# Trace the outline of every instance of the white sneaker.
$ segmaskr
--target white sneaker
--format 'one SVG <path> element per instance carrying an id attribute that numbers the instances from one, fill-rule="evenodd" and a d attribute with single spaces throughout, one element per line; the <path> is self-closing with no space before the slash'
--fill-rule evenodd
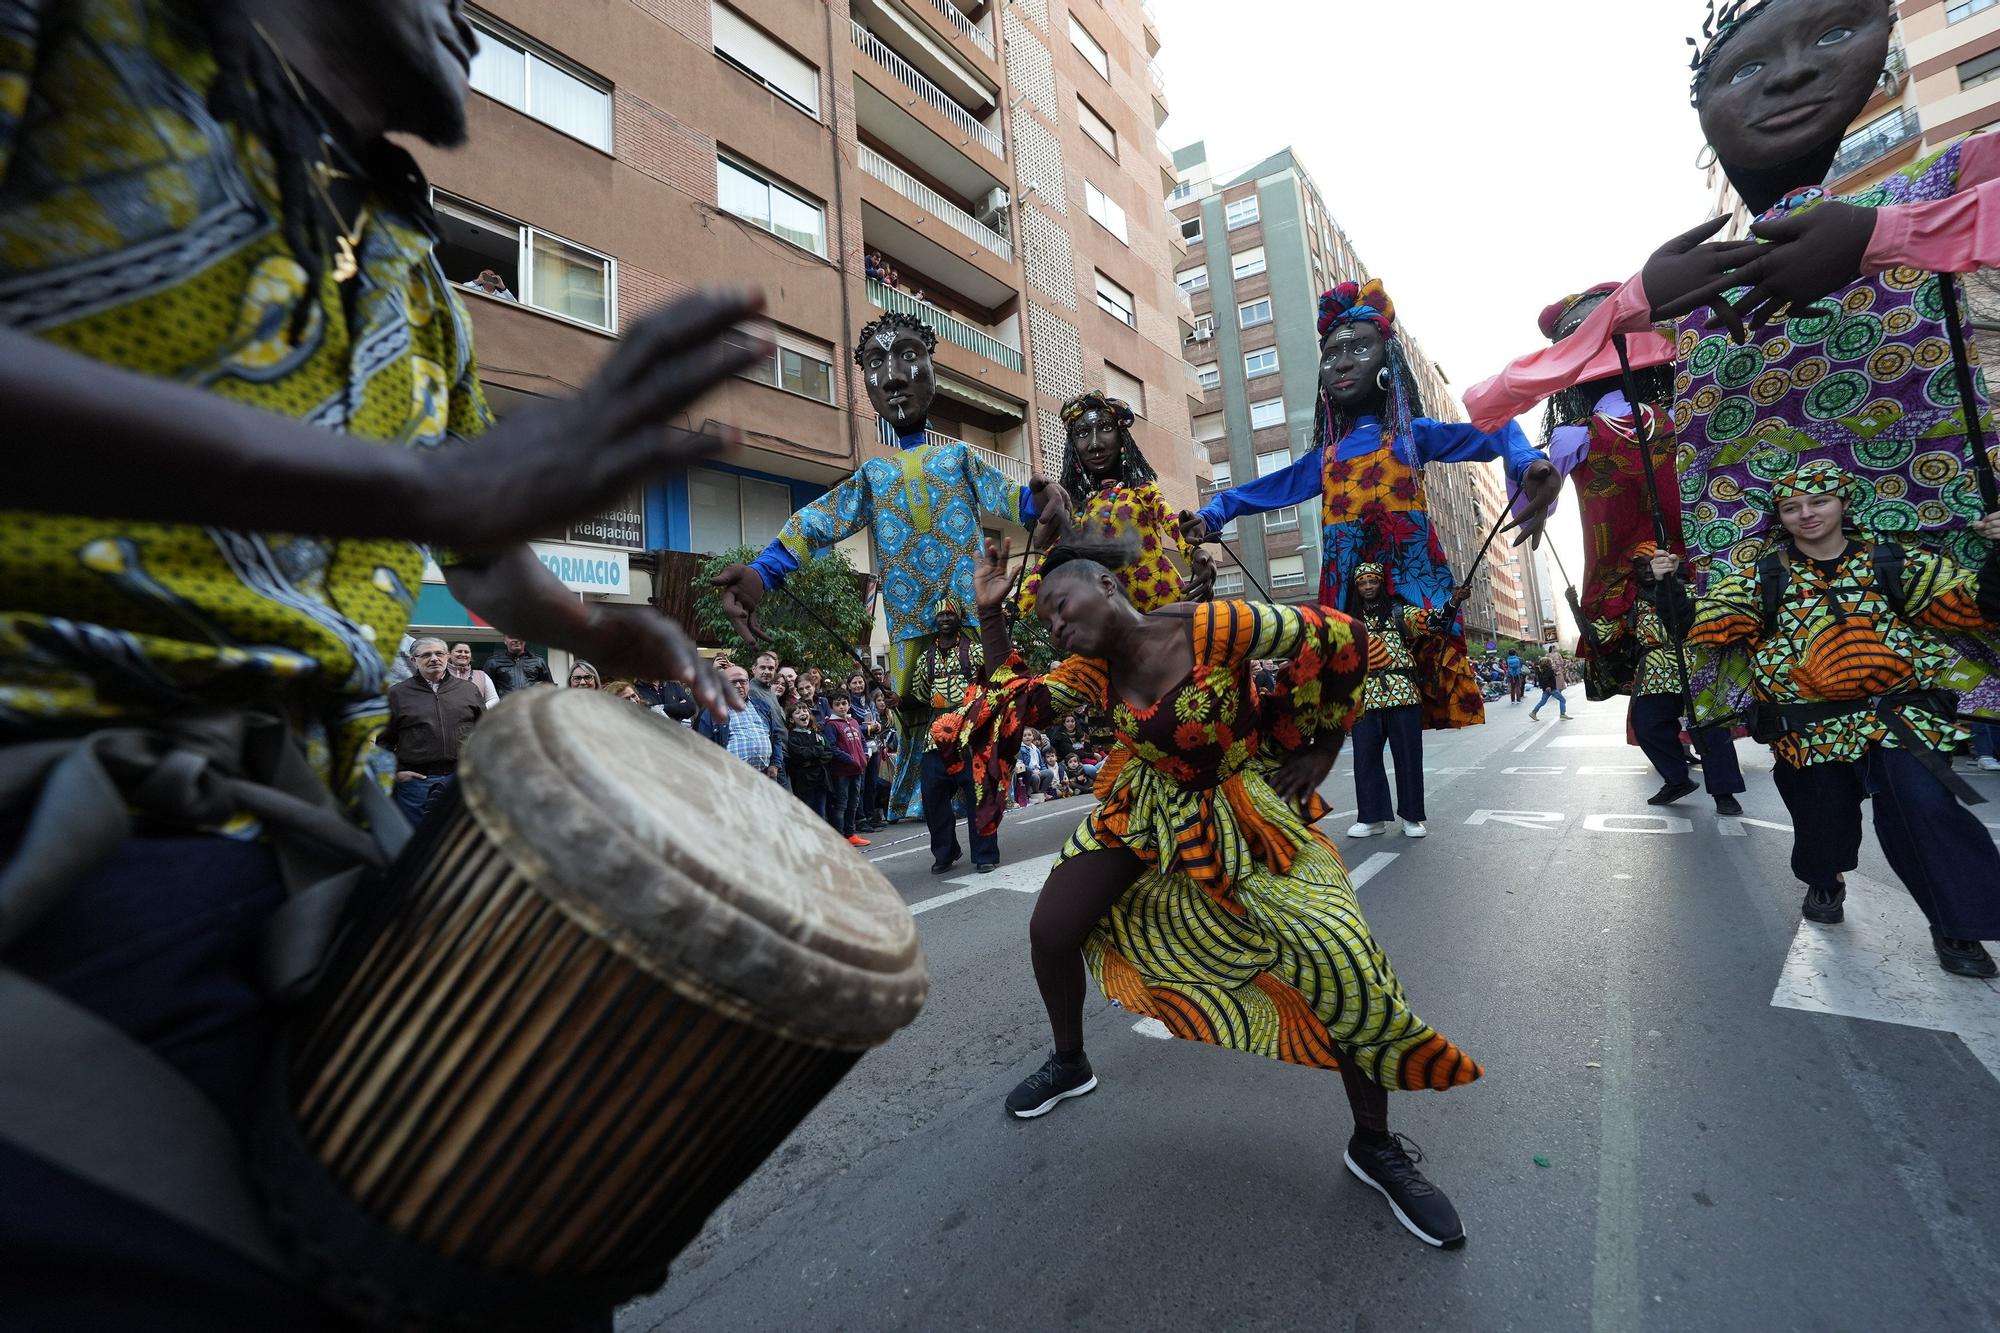
<path id="1" fill-rule="evenodd" d="M 1404 821 L 1402 827 L 1403 834 L 1406 838 L 1419 839 L 1427 836 L 1427 830 L 1424 824 L 1419 822 Z"/>
<path id="2" fill-rule="evenodd" d="M 1978 762 L 1979 768 L 1984 771 L 1995 772 L 2000 772 L 2000 759 L 1992 756 L 1982 756 Z"/>
<path id="3" fill-rule="evenodd" d="M 1363 838 L 1375 836 L 1386 833 L 1391 826 L 1390 821 L 1382 822 L 1358 822 L 1351 826 L 1347 832 L 1347 836 L 1353 838 Z"/>

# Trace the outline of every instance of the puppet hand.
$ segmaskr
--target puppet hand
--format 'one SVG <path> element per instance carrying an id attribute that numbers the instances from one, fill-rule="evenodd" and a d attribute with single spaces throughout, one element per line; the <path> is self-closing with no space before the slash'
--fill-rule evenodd
<path id="1" fill-rule="evenodd" d="M 1735 272 L 1758 256 L 1763 246 L 1755 240 L 1703 244 L 1726 224 L 1727 218 L 1717 218 L 1703 223 L 1667 242 L 1649 258 L 1642 272 L 1643 287 L 1655 320 L 1674 319 L 1714 302 L 1725 291 L 1745 283 Z"/>
<path id="2" fill-rule="evenodd" d="M 1735 284 L 1752 289 L 1735 303 L 1722 303 L 1710 323 L 1727 325 L 1739 342 L 1785 310 L 1803 310 L 1858 279 L 1860 266 L 1878 219 L 1874 210 L 1830 201 L 1752 227 L 1753 234 L 1768 243 L 1761 254 L 1732 274 Z"/>

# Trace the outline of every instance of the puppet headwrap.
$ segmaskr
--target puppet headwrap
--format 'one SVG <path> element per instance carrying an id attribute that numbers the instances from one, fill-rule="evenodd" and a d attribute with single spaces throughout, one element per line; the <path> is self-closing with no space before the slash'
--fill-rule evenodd
<path id="1" fill-rule="evenodd" d="M 1341 326 L 1364 322 L 1373 324 L 1384 337 L 1387 377 L 1380 419 L 1382 435 L 1403 462 L 1421 471 L 1411 436 L 1412 422 L 1425 413 L 1420 389 L 1413 375 L 1396 328 L 1394 304 L 1380 280 L 1371 279 L 1365 283 L 1345 282 L 1324 293 L 1319 299 L 1318 330 L 1322 345 Z M 1322 389 L 1319 395 L 1314 445 L 1335 446 L 1353 429 L 1353 421 L 1335 406 Z"/>
<path id="2" fill-rule="evenodd" d="M 1395 307 L 1380 281 L 1372 279 L 1365 284 L 1350 282 L 1342 283 L 1322 295 L 1319 302 L 1318 332 L 1322 341 L 1334 327 L 1341 324 L 1366 321 L 1374 323 L 1386 338 L 1395 338 Z"/>
<path id="3" fill-rule="evenodd" d="M 1607 282 L 1596 285 L 1582 292 L 1566 296 L 1545 308 L 1539 317 L 1539 327 L 1544 336 L 1552 342 L 1558 342 L 1572 333 L 1581 320 L 1572 318 L 1586 301 L 1617 291 L 1620 284 Z"/>
<path id="4" fill-rule="evenodd" d="M 1141 453 L 1131 433 L 1131 427 L 1136 418 L 1131 405 L 1100 390 L 1092 390 L 1066 403 L 1059 413 L 1066 432 L 1093 410 L 1110 414 L 1118 427 L 1120 454 L 1112 479 L 1127 486 L 1136 487 L 1157 481 L 1157 474 Z M 1102 480 L 1086 477 L 1078 449 L 1066 447 L 1060 484 L 1070 497 L 1073 510 L 1081 511 Z"/>
<path id="5" fill-rule="evenodd" d="M 1112 415 L 1120 427 L 1130 427 L 1136 418 L 1133 409 L 1125 401 L 1111 397 L 1099 390 L 1091 390 L 1065 404 L 1061 410 L 1061 420 L 1067 429 L 1091 411 L 1100 411 Z"/>

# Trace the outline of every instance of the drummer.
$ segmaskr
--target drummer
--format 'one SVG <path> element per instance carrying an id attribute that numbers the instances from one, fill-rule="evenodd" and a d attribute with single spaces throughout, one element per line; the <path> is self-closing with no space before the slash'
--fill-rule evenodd
<path id="1" fill-rule="evenodd" d="M 314 1330 L 350 1327 L 261 1259 L 254 1225 L 210 1204 L 243 1188 L 229 1148 L 277 1014 L 262 984 L 260 939 L 287 891 L 380 855 L 343 812 L 382 810 L 384 686 L 434 543 L 454 596 L 484 619 L 631 675 L 685 681 L 710 709 L 728 702 L 679 626 L 649 608 L 583 605 L 533 558 L 525 539 L 592 511 L 633 484 L 707 453 L 715 442 L 661 427 L 762 350 L 729 331 L 755 308 L 744 296 L 694 298 L 635 324 L 586 391 L 489 425 L 464 310 L 433 258 L 426 183 L 392 131 L 447 147 L 464 140 L 467 72 L 477 41 L 455 0 L 327 5 L 318 0 L 49 0 L 1 8 L 0 59 L 0 403 L 11 447 L 0 543 L 0 782 L 15 802 L 0 811 L 0 1086 L 42 1090 L 0 1106 L 0 1283 L 9 1327 Z M 207 1179 L 173 1144 L 205 1144 L 226 1169 Z"/>

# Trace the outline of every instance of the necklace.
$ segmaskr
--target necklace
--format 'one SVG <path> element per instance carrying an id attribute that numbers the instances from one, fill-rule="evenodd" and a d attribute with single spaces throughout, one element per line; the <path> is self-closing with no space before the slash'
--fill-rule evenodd
<path id="1" fill-rule="evenodd" d="M 333 197 L 330 187 L 332 180 L 353 178 L 323 157 L 308 169 L 308 178 L 320 203 L 334 223 L 337 240 L 331 268 L 336 282 L 343 284 L 353 279 L 359 272 L 358 246 L 371 220 L 371 208 L 364 203 L 350 226 Z M 319 127 L 321 147 L 331 156 L 336 146 L 292 66 L 260 23 L 253 21 L 256 31 L 279 65 L 298 100 Z"/>

